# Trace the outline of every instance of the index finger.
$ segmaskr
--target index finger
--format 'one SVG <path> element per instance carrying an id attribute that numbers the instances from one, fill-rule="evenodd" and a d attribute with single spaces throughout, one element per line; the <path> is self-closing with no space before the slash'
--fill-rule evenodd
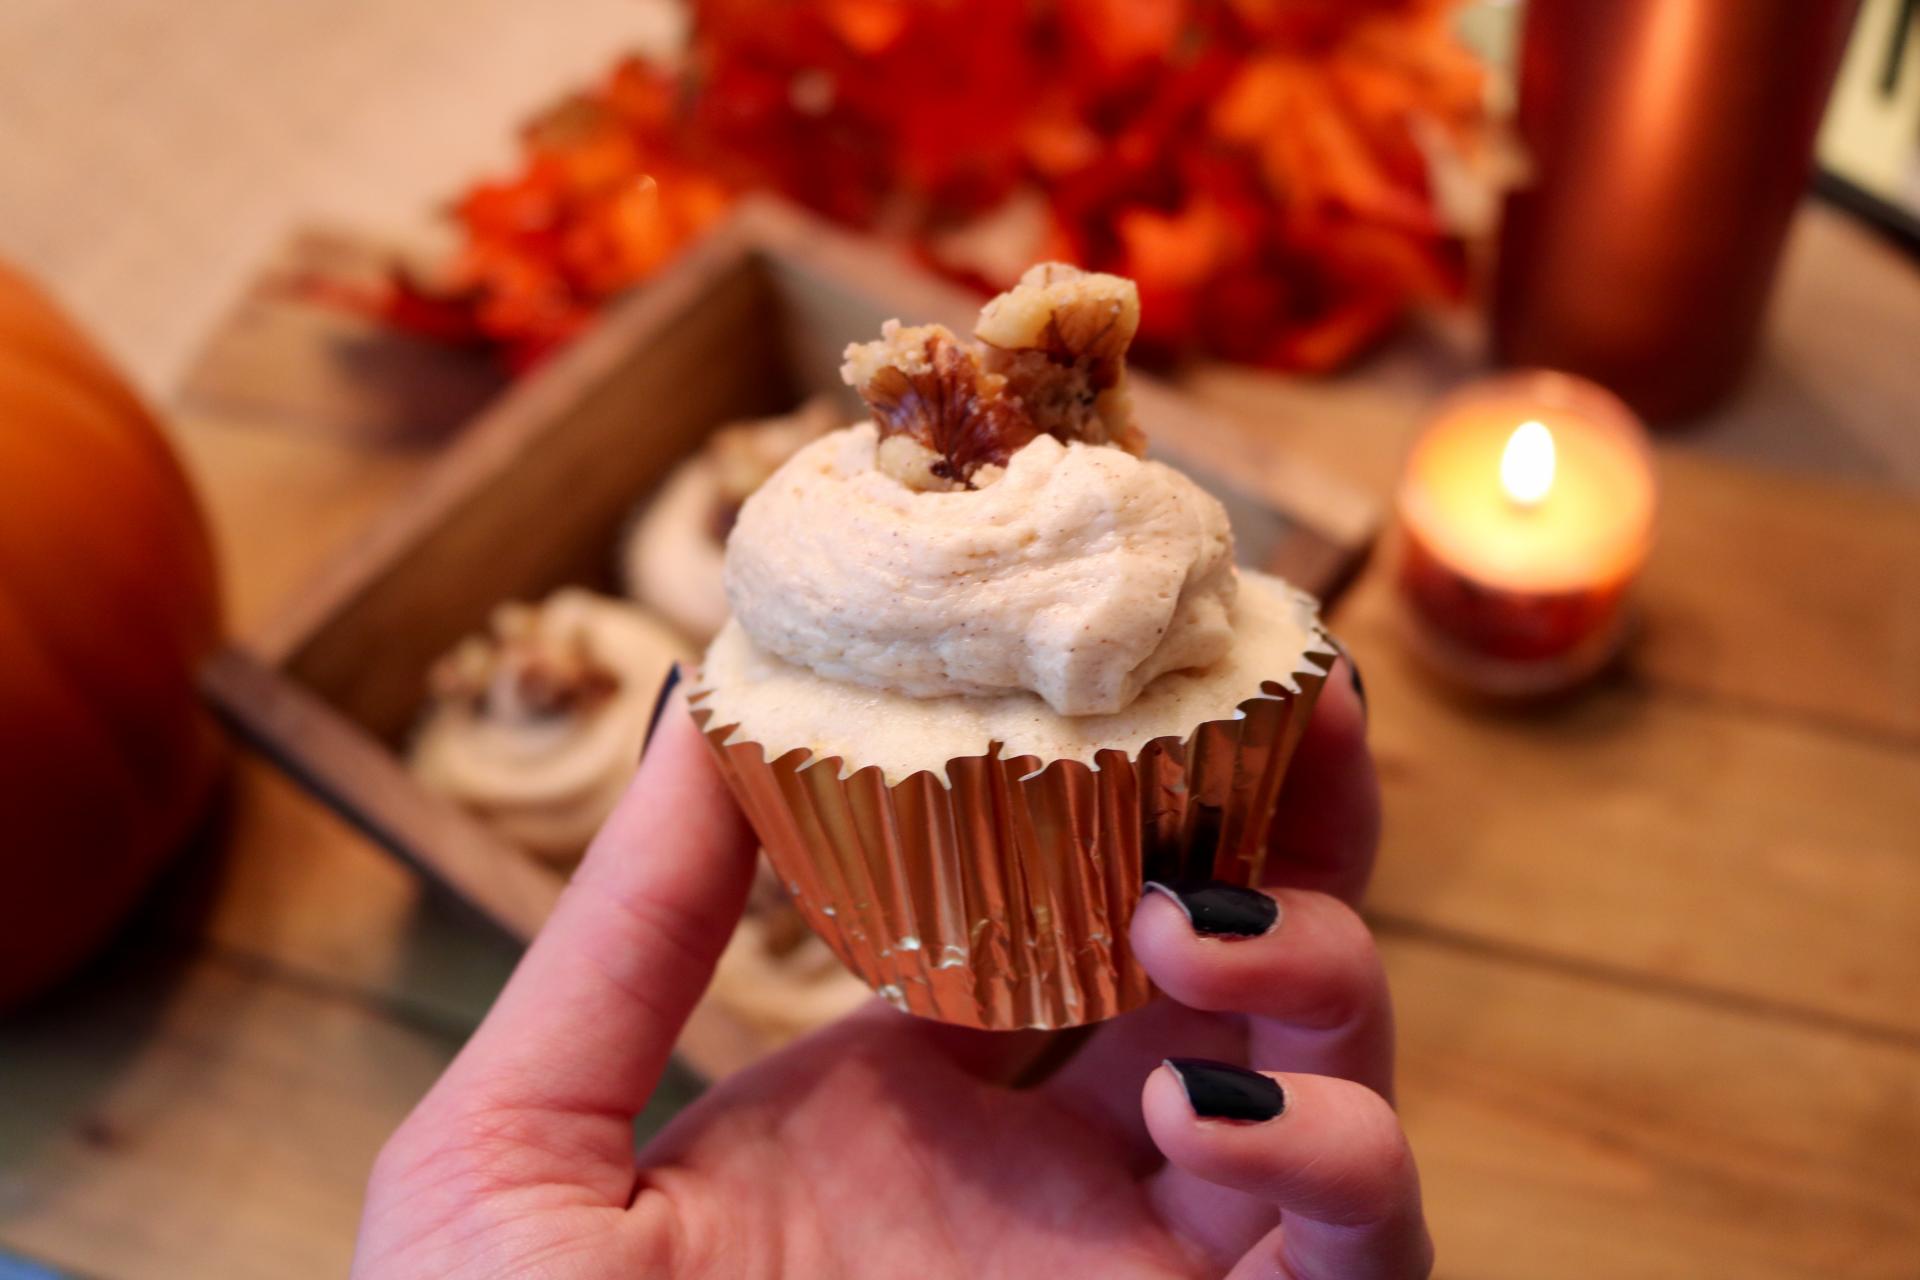
<path id="1" fill-rule="evenodd" d="M 743 908 L 757 844 L 720 777 L 680 694 L 671 695 L 635 779 L 595 839 L 571 883 L 493 1007 L 442 1082 L 446 1091 L 484 1109 L 534 1110 L 608 1119 L 623 1156 L 630 1153 L 631 1123 L 656 1086 L 680 1030 L 702 992 Z"/>

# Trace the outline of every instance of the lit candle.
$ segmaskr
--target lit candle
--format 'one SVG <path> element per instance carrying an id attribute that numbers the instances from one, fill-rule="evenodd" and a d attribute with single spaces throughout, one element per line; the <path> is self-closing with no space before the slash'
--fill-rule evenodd
<path id="1" fill-rule="evenodd" d="M 1524 696 L 1560 690 L 1594 673 L 1617 652 L 1626 632 L 1628 591 L 1650 548 L 1656 492 L 1644 427 L 1626 406 L 1599 386 L 1567 375 L 1530 371 L 1481 381 L 1448 398 L 1437 410 L 1414 445 L 1397 498 L 1402 548 L 1399 583 L 1417 647 L 1441 670 L 1486 693 Z"/>

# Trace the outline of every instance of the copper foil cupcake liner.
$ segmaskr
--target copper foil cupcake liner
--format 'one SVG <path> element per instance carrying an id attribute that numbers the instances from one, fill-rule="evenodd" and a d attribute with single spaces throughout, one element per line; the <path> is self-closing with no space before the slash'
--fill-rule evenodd
<path id="1" fill-rule="evenodd" d="M 1127 946 L 1129 922 L 1148 879 L 1212 878 L 1242 885 L 1257 882 L 1266 854 L 1266 836 L 1286 769 L 1335 656 L 1331 644 L 1317 628 L 1297 671 L 1238 704 L 1233 717 L 1204 722 L 1185 738 L 1156 738 L 1135 753 L 1101 750 L 1093 763 L 986 754 L 949 761 L 944 779 L 926 771 L 889 784 L 878 766 L 846 771 L 841 760 L 797 749 L 770 760 L 759 743 L 734 740 L 736 725 L 715 725 L 696 697 L 694 712 L 728 781 L 801 913 L 848 967 L 897 1008 L 943 1022 L 984 1029 L 1061 1028 L 1108 1019 L 1147 1002 L 1153 988 Z"/>

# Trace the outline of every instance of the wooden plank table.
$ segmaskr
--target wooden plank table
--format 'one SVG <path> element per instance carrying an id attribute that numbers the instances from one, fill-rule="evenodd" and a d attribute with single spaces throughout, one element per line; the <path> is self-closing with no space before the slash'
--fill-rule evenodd
<path id="1" fill-rule="evenodd" d="M 1423 1168 L 1443 1277 L 1914 1277 L 1920 1274 L 1920 507 L 1919 271 L 1828 210 L 1811 208 L 1795 228 L 1765 359 L 1742 395 L 1712 422 L 1663 449 L 1661 543 L 1645 586 L 1647 625 L 1626 672 L 1565 707 L 1498 715 L 1444 697 L 1406 661 L 1378 564 L 1336 619 L 1367 672 L 1389 823 L 1371 911 L 1399 1003 L 1403 1111 Z M 343 1273 L 370 1155 L 475 1025 L 514 960 L 513 951 L 256 762 L 240 760 L 225 815 L 112 957 L 53 1005 L 0 1027 L 0 1250 L 99 1277 L 305 1277 Z M 419 8 L 353 0 L 353 21 L 327 24 L 367 44 L 404 29 L 373 62 L 297 30 L 299 6 L 273 16 L 272 58 L 220 57 L 258 83 L 233 91 L 277 102 L 311 66 L 384 68 L 354 83 L 384 168 L 339 141 L 288 151 L 267 134 L 200 152 L 192 182 L 153 190 L 162 217 L 131 221 L 80 178 L 37 185 L 55 196 L 0 208 L 0 241 L 24 246 L 157 386 L 222 298 L 189 276 L 230 251 L 229 224 L 259 249 L 343 173 L 398 209 L 447 184 L 443 173 L 406 193 L 412 163 L 464 129 L 492 138 L 516 107 L 474 124 L 466 86 L 494 75 L 498 53 L 473 40 L 434 43 L 463 0 Z M 430 456 L 421 446 L 376 448 L 200 415 L 176 424 L 219 531 L 236 627 L 256 628 L 328 555 L 413 481 Z M 257 5 L 110 0 L 140 36 L 117 61 L 45 41 L 67 8 L 31 0 L 6 13 L 38 52 L 0 87 L 0 102 L 70 119 L 88 67 L 123 67 L 115 85 L 144 126 L 40 148 L 28 176 L 123 171 L 100 157 L 156 155 L 152 130 L 204 137 L 219 104 L 193 88 L 194 59 L 149 57 L 146 45 L 199 50 Z M 1462 369 L 1445 348 L 1410 343 L 1336 383 L 1296 383 L 1231 368 L 1195 371 L 1191 386 L 1246 421 L 1245 437 L 1219 443 L 1252 467 L 1285 453 L 1311 456 L 1384 494 L 1420 404 Z M 578 12 L 552 83 L 578 77 L 609 42 L 580 33 Z M 546 30 L 537 6 L 474 0 L 467 7 L 519 32 Z M 433 76 L 462 106 L 417 126 Z M 627 21 L 625 0 L 606 0 L 594 21 Z"/>
<path id="2" fill-rule="evenodd" d="M 1372 909 L 1402 1015 L 1403 1111 L 1424 1166 L 1444 1276 L 1914 1276 L 1920 1262 L 1920 537 L 1920 505 L 1859 485 L 1750 470 L 1671 447 L 1662 451 L 1662 542 L 1646 584 L 1646 628 L 1625 673 L 1550 711 L 1495 713 L 1447 697 L 1413 668 L 1397 640 L 1383 561 L 1370 570 L 1336 619 L 1367 673 L 1389 822 Z M 509 946 L 447 905 L 260 764 L 241 761 L 225 826 L 105 971 L 56 1006 L 0 1033 L 0 1246 L 99 1276 L 324 1275 L 344 1265 L 367 1158 L 477 1020 L 513 961 Z M 421 470 L 428 452 L 369 451 L 296 430 L 268 430 L 200 417 L 179 422 L 180 436 L 210 499 L 243 632 Z M 1389 373 L 1323 388 L 1219 370 L 1193 379 L 1202 394 L 1241 411 L 1246 436 L 1220 446 L 1250 460 L 1291 449 L 1384 486 L 1423 391 Z"/>

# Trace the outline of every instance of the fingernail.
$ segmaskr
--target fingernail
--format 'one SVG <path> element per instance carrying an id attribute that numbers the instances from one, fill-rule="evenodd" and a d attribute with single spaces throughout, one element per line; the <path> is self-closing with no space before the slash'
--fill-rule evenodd
<path id="1" fill-rule="evenodd" d="M 1351 686 L 1362 708 L 1363 720 L 1370 719 L 1367 697 L 1363 678 L 1357 663 L 1346 645 L 1336 637 L 1328 634 L 1327 639 L 1345 660 L 1348 668 Z"/>
<path id="2" fill-rule="evenodd" d="M 642 755 L 653 737 L 670 696 L 682 678 L 682 668 L 676 661 L 670 668 L 664 680 L 649 717 L 648 725 L 642 746 Z"/>
<path id="3" fill-rule="evenodd" d="M 1193 1113 L 1199 1118 L 1259 1122 L 1270 1121 L 1283 1113 L 1286 1103 L 1285 1091 L 1272 1077 L 1232 1064 L 1199 1058 L 1168 1058 L 1163 1061 L 1181 1084 Z"/>
<path id="4" fill-rule="evenodd" d="M 1148 881 L 1145 887 L 1148 891 L 1162 893 L 1178 905 L 1196 933 L 1209 937 L 1233 939 L 1255 938 L 1271 932 L 1278 923 L 1280 910 L 1278 901 L 1264 892 L 1219 881 Z"/>

